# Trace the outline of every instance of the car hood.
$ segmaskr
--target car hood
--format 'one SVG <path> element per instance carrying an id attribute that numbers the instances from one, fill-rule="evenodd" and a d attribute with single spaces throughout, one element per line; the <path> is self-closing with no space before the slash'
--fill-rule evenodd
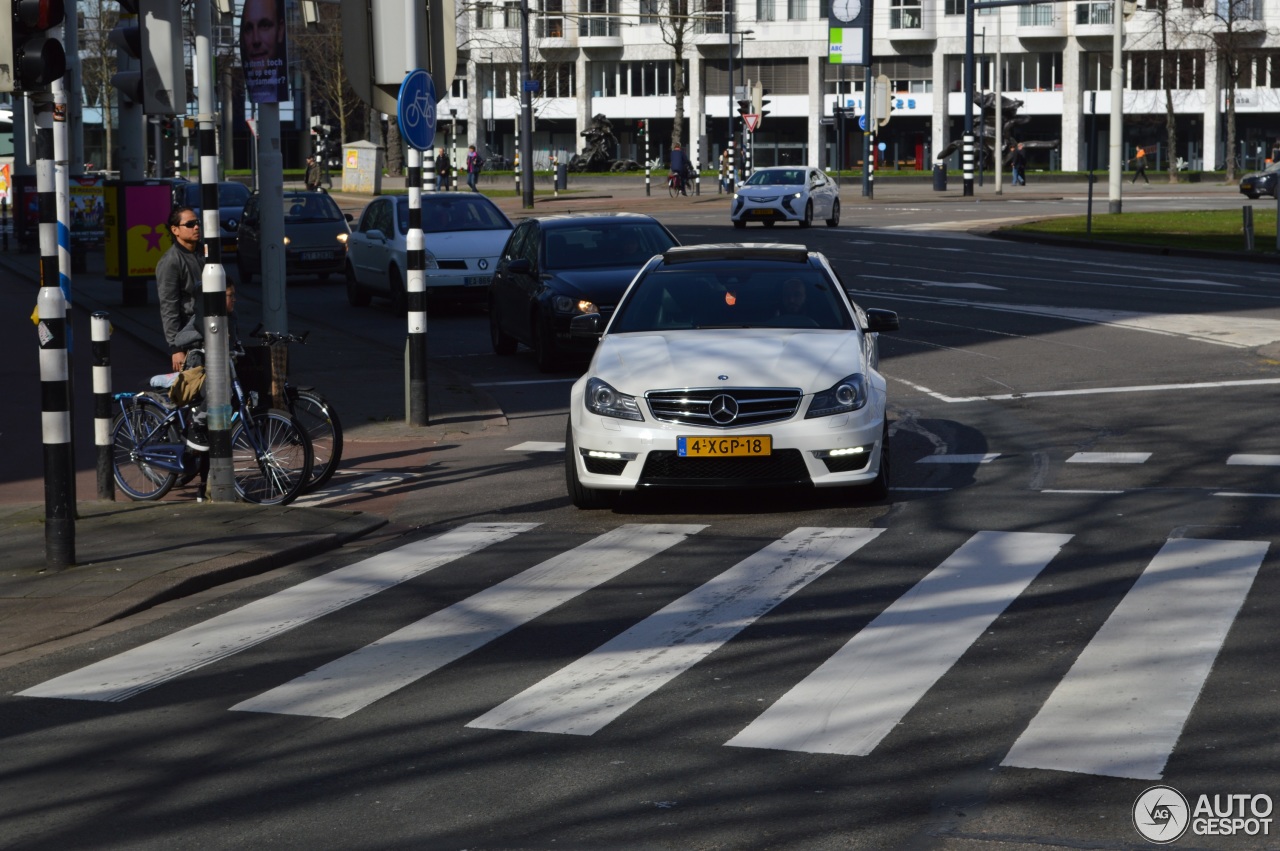
<path id="1" fill-rule="evenodd" d="M 558 271 L 551 274 L 549 279 L 545 281 L 546 285 L 558 293 L 588 300 L 598 305 L 609 305 L 616 304 L 643 264 L 632 266 Z"/>
<path id="2" fill-rule="evenodd" d="M 1241 181 L 1250 180 L 1255 181 L 1257 180 L 1275 176 L 1278 172 L 1252 172 L 1254 173 L 1249 173 L 1242 176 Z"/>
<path id="3" fill-rule="evenodd" d="M 738 193 L 750 197 L 758 197 L 762 196 L 771 197 L 790 194 L 803 193 L 805 187 L 796 185 L 781 185 L 759 184 L 760 185 L 743 186 L 739 188 Z"/>
<path id="4" fill-rule="evenodd" d="M 430 233 L 425 234 L 425 249 L 438 259 L 464 259 L 480 257 L 498 258 L 510 234 L 508 230 L 485 230 L 483 231 L 461 231 Z M 403 248 L 404 242 L 403 236 L 399 242 Z"/>
<path id="5" fill-rule="evenodd" d="M 826 389 L 850 374 L 867 372 L 856 332 L 773 329 L 725 329 L 606 335 L 596 351 L 590 372 L 625 394 L 640 395 L 650 390 L 689 387 L 798 387 L 807 394 Z"/>

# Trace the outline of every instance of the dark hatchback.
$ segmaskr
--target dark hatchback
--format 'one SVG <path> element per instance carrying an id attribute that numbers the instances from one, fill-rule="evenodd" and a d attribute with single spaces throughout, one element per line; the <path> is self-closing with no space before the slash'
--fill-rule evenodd
<path id="1" fill-rule="evenodd" d="M 322 282 L 334 275 L 341 275 L 345 270 L 351 215 L 344 213 L 327 193 L 314 191 L 290 191 L 283 194 L 284 222 L 285 276 L 314 276 Z M 248 282 L 262 271 L 262 245 L 261 196 L 255 193 L 245 205 L 240 230 L 240 249 L 237 260 L 241 282 Z"/>
<path id="2" fill-rule="evenodd" d="M 1251 199 L 1256 199 L 1263 195 L 1277 196 L 1277 189 L 1280 184 L 1280 163 L 1273 163 L 1261 172 L 1247 174 L 1242 177 L 1239 184 L 1239 191 Z"/>
<path id="3" fill-rule="evenodd" d="M 578 315 L 599 314 L 606 322 L 629 284 L 646 261 L 680 243 L 668 230 L 651 216 L 629 213 L 601 215 L 562 215 L 524 220 L 515 228 L 504 247 L 490 285 L 488 302 L 492 345 L 498 355 L 514 355 L 519 342 L 532 348 L 541 371 L 553 371 L 568 355 L 588 356 L 594 350 L 595 340 L 570 337 L 570 322 Z"/>

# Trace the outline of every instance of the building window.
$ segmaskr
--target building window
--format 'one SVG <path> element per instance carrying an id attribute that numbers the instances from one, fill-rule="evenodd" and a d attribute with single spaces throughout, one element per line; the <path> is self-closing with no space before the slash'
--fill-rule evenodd
<path id="1" fill-rule="evenodd" d="M 503 5 L 503 27 L 509 29 L 519 29 L 521 25 L 520 5 L 516 3 L 508 2 Z"/>
<path id="2" fill-rule="evenodd" d="M 476 25 L 477 29 L 496 29 L 495 10 L 493 5 L 489 3 L 481 3 L 476 8 Z"/>
<path id="3" fill-rule="evenodd" d="M 620 35 L 621 27 L 619 18 L 609 16 L 618 14 L 619 0 L 579 0 L 579 10 L 583 17 L 579 24 L 579 37 L 616 37 Z"/>
<path id="4" fill-rule="evenodd" d="M 704 0 L 701 9 L 702 19 L 693 30 L 708 34 L 725 34 L 729 32 L 728 22 L 729 10 L 729 4 L 735 0 Z"/>
<path id="5" fill-rule="evenodd" d="M 1019 18 L 1018 22 L 1019 26 L 1034 27 L 1047 27 L 1055 25 L 1056 17 L 1053 4 L 1036 4 L 1029 6 L 1023 6 L 1018 8 Z"/>
<path id="6" fill-rule="evenodd" d="M 788 20 L 802 20 L 806 19 L 806 4 L 805 0 L 787 0 L 788 13 L 787 14 Z"/>
<path id="7" fill-rule="evenodd" d="M 535 21 L 535 34 L 538 38 L 561 39 L 566 37 L 564 22 L 564 9 L 563 0 L 541 0 L 541 11 Z"/>
<path id="8" fill-rule="evenodd" d="M 1103 0 L 1103 2 L 1076 3 L 1076 25 L 1111 25 L 1113 18 L 1112 14 L 1114 3 L 1110 0 Z"/>
<path id="9" fill-rule="evenodd" d="M 659 23 L 659 11 L 658 0 L 640 0 L 639 8 L 641 25 L 655 25 Z"/>
<path id="10" fill-rule="evenodd" d="M 944 5 L 944 15 L 964 15 L 966 10 L 965 0 L 945 0 Z"/>
<path id="11" fill-rule="evenodd" d="M 1124 53 L 1126 68 L 1126 86 L 1132 90 L 1199 89 L 1205 87 L 1204 54 L 1200 51 L 1173 51 L 1166 53 L 1153 51 Z M 1251 68 L 1245 72 L 1244 79 L 1252 80 Z M 1243 69 L 1252 63 L 1241 63 Z M 1249 82 L 1240 86 L 1249 88 Z"/>
<path id="12" fill-rule="evenodd" d="M 922 13 L 921 0 L 890 0 L 890 30 L 913 29 L 920 29 L 922 25 Z"/>
<path id="13" fill-rule="evenodd" d="M 756 0 L 756 19 L 759 21 L 774 21 L 776 17 L 774 9 L 774 0 Z"/>

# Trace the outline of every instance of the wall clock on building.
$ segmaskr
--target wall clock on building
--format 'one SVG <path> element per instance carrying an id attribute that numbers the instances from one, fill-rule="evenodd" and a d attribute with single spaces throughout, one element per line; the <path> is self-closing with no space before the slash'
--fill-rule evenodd
<path id="1" fill-rule="evenodd" d="M 861 0 L 833 0 L 831 8 L 834 16 L 841 21 L 848 22 L 853 20 L 861 14 L 862 8 L 862 4 Z"/>

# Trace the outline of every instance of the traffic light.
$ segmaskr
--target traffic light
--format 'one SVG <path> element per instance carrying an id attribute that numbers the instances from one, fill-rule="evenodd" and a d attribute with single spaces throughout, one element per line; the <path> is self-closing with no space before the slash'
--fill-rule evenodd
<path id="1" fill-rule="evenodd" d="M 64 75 L 66 68 L 66 56 L 58 34 L 49 31 L 61 26 L 65 17 L 64 0 L 0 0 L 0 92 L 35 91 L 44 89 Z"/>
<path id="2" fill-rule="evenodd" d="M 172 117 L 166 116 L 161 118 L 160 123 L 163 139 L 173 139 L 175 135 L 175 122 Z"/>
<path id="3" fill-rule="evenodd" d="M 759 121 L 762 122 L 764 117 L 770 113 L 765 107 L 771 102 L 764 97 L 770 94 L 770 90 L 759 87 L 755 90 L 759 93 L 755 98 L 754 109 L 755 113 L 760 116 Z"/>
<path id="4" fill-rule="evenodd" d="M 182 54 L 181 0 L 120 0 L 121 13 L 119 22 L 109 35 L 109 40 L 140 66 L 136 68 L 120 70 L 112 78 L 112 83 L 130 102 L 142 105 L 144 114 L 173 115 L 186 112 L 187 89 L 186 72 Z"/>
<path id="5" fill-rule="evenodd" d="M 636 130 L 637 136 L 642 137 L 644 136 L 646 128 L 646 122 L 643 120 L 638 120 L 636 123 Z"/>
<path id="6" fill-rule="evenodd" d="M 752 103 L 750 99 L 743 99 L 737 101 L 739 113 L 743 115 L 751 113 L 752 109 Z"/>

